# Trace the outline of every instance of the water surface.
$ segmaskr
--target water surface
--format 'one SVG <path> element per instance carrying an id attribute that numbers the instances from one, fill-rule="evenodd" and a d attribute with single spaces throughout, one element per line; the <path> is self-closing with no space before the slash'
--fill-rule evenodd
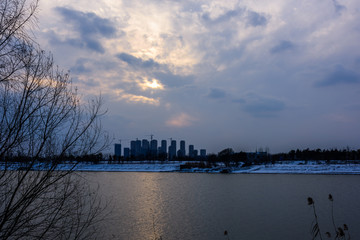
<path id="1" fill-rule="evenodd" d="M 111 201 L 111 208 L 112 216 L 103 227 L 107 234 L 103 239 L 155 239 L 161 236 L 163 240 L 170 239 L 205 239 L 225 239 L 224 230 L 228 232 L 230 239 L 262 240 L 273 239 L 287 239 L 298 240 L 311 239 L 310 230 L 314 217 L 312 208 L 307 205 L 307 197 L 311 196 L 315 201 L 321 229 L 325 232 L 333 230 L 331 223 L 331 203 L 327 198 L 330 192 L 334 198 L 334 212 L 336 224 L 341 226 L 344 222 L 349 226 L 352 239 L 360 239 L 359 225 L 360 221 L 360 175 L 305 175 L 271 174 L 206 174 L 186 173 L 96 172 L 94 173 L 84 173 L 87 179 L 93 184 L 100 184 L 100 194 L 106 199 Z"/>

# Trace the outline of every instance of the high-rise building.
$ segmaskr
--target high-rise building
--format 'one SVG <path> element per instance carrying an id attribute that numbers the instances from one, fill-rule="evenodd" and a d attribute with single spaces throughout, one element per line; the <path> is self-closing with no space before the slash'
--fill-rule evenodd
<path id="1" fill-rule="evenodd" d="M 130 149 L 128 148 L 124 148 L 124 158 L 126 159 L 130 158 Z"/>
<path id="2" fill-rule="evenodd" d="M 136 140 L 135 149 L 135 156 L 137 157 L 141 155 L 141 140 L 136 139 L 138 140 Z"/>
<path id="3" fill-rule="evenodd" d="M 197 158 L 198 156 L 198 150 L 194 150 L 193 153 L 193 157 Z"/>
<path id="4" fill-rule="evenodd" d="M 185 157 L 186 153 L 185 146 L 185 142 L 186 141 L 182 140 L 180 142 L 180 155 L 182 155 L 178 157 Z"/>
<path id="5" fill-rule="evenodd" d="M 158 153 L 165 154 L 167 153 L 167 141 L 166 140 L 162 140 L 161 143 L 161 148 L 160 146 L 161 151 Z"/>
<path id="6" fill-rule="evenodd" d="M 153 139 L 152 141 L 151 139 L 150 145 L 150 149 L 151 155 L 152 157 L 156 157 L 157 155 L 157 150 L 158 144 L 157 140 Z"/>
<path id="7" fill-rule="evenodd" d="M 131 141 L 130 144 L 130 153 L 131 157 L 135 157 L 136 155 L 136 141 Z"/>
<path id="8" fill-rule="evenodd" d="M 172 160 L 175 156 L 176 158 L 176 140 L 171 140 L 171 144 L 170 144 L 168 153 L 169 155 L 169 160 Z"/>
<path id="9" fill-rule="evenodd" d="M 142 149 L 141 151 L 143 156 L 145 156 L 145 157 L 149 155 L 150 151 L 150 145 L 148 140 L 147 139 L 143 139 L 142 142 L 142 146 L 141 150 Z"/>
<path id="10" fill-rule="evenodd" d="M 206 157 L 206 149 L 200 149 L 200 157 L 204 157 L 202 158 Z"/>
<path id="11" fill-rule="evenodd" d="M 115 156 L 116 158 L 120 158 L 121 156 L 121 144 L 115 144 Z"/>
<path id="12" fill-rule="evenodd" d="M 194 145 L 189 145 L 189 155 L 187 155 L 191 158 L 195 157 L 194 156 Z"/>

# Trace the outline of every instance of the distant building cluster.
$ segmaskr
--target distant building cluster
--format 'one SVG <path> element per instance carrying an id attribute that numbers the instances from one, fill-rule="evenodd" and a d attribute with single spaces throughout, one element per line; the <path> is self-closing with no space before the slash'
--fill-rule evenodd
<path id="1" fill-rule="evenodd" d="M 121 143 L 115 144 L 115 157 L 118 159 L 122 158 L 126 160 L 133 159 L 140 160 L 138 159 L 151 160 L 157 159 L 162 160 L 169 160 L 187 158 L 191 158 L 206 157 L 206 149 L 200 149 L 200 151 L 194 148 L 194 145 L 188 145 L 188 151 L 186 151 L 186 145 L 184 140 L 181 139 L 179 149 L 177 146 L 177 141 L 170 138 L 169 147 L 167 140 L 163 140 L 159 143 L 155 138 L 150 140 L 146 139 L 140 140 L 139 139 L 130 141 L 130 147 L 126 147 L 122 149 Z"/>

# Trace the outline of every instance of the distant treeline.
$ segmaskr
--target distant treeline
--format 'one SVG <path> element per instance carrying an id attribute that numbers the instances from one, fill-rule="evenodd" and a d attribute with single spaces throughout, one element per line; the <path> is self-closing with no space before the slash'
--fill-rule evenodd
<path id="1" fill-rule="evenodd" d="M 106 161 L 109 157 L 102 154 L 103 153 L 99 153 L 97 154 L 89 154 L 78 156 L 71 155 L 67 155 L 59 157 L 58 156 L 48 157 L 37 157 L 35 160 L 34 158 L 21 155 L 7 156 L 0 160 L 0 162 L 4 162 L 9 163 L 13 162 L 16 163 L 32 163 L 36 162 L 43 163 L 76 163 L 80 162 L 93 163 L 99 163 L 102 161 Z"/>
<path id="2" fill-rule="evenodd" d="M 235 152 L 230 147 L 221 151 L 217 154 L 209 154 L 205 157 L 190 157 L 186 156 L 182 157 L 176 157 L 171 160 L 172 161 L 203 162 L 205 165 L 219 163 L 223 163 L 227 166 L 235 166 L 241 163 L 243 166 L 256 164 L 271 163 L 280 163 L 284 161 L 304 160 L 305 161 L 330 161 L 334 160 L 341 161 L 351 161 L 356 163 L 360 163 L 360 149 L 356 150 L 344 149 L 318 149 L 312 150 L 308 149 L 300 150 L 292 150 L 287 153 L 270 154 L 266 152 Z M 166 157 L 154 159 L 136 158 L 131 158 L 127 159 L 121 158 L 117 158 L 113 155 L 98 153 L 100 154 L 93 154 L 78 156 L 69 155 L 67 156 L 48 158 L 50 157 L 37 158 L 36 160 L 29 157 L 19 155 L 13 156 L 7 156 L 0 160 L 0 162 L 17 162 L 21 163 L 32 162 L 52 162 L 56 161 L 58 163 L 81 163 L 83 162 L 96 164 L 101 162 L 114 163 L 123 163 L 129 161 L 165 161 Z"/>
<path id="3" fill-rule="evenodd" d="M 344 149 L 340 150 L 335 148 L 336 149 L 329 149 L 331 150 L 325 149 L 319 149 L 311 150 L 309 148 L 302 150 L 296 149 L 298 150 L 292 150 L 287 153 L 283 153 L 275 154 L 272 155 L 272 161 L 293 160 L 328 160 L 326 161 L 335 160 L 360 160 L 360 149 L 356 150 Z"/>

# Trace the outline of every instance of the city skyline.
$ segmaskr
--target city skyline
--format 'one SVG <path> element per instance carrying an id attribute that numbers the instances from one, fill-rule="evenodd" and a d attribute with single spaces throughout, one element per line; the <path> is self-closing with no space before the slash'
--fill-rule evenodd
<path id="1" fill-rule="evenodd" d="M 177 146 L 177 140 L 169 138 L 169 146 L 167 140 L 163 139 L 160 142 L 160 146 L 157 139 L 153 139 L 153 135 L 149 135 L 151 136 L 150 142 L 148 139 L 125 140 L 130 142 L 127 147 L 122 145 L 122 140 L 119 140 L 119 142 L 114 144 L 114 156 L 117 158 L 123 157 L 124 159 L 137 158 L 145 158 L 156 159 L 158 158 L 171 160 L 175 158 L 182 158 L 186 157 L 193 158 L 202 157 L 206 157 L 207 153 L 205 148 L 198 149 L 197 150 L 193 144 L 188 144 L 188 152 L 186 149 L 186 140 L 180 140 Z"/>
<path id="2" fill-rule="evenodd" d="M 52 52 L 56 63 L 62 69 L 69 70 L 74 84 L 84 99 L 101 94 L 107 114 L 102 117 L 103 127 L 117 139 L 156 133 L 160 140 L 169 136 L 186 139 L 215 153 L 229 146 L 237 151 L 252 151 L 260 147 L 268 147 L 271 152 L 285 152 L 295 148 L 305 149 L 360 148 L 360 101 L 360 53 L 359 42 L 360 2 L 355 0 L 297 1 L 293 0 L 259 1 L 154 1 L 79 0 L 75 2 L 68 0 L 40 1 L 37 26 L 33 30 L 36 39 L 45 50 Z"/>

